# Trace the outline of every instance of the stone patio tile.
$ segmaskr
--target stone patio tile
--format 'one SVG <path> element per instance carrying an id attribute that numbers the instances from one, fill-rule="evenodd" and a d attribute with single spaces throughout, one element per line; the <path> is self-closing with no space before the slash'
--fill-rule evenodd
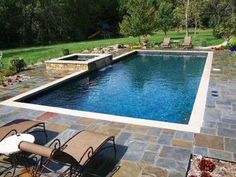
<path id="1" fill-rule="evenodd" d="M 233 154 L 228 152 L 222 151 L 217 150 L 209 149 L 208 156 L 211 157 L 220 159 L 232 161 L 233 159 Z"/>
<path id="2" fill-rule="evenodd" d="M 203 134 L 216 135 L 217 130 L 215 128 L 211 128 L 201 127 L 200 133 L 201 132 Z"/>
<path id="3" fill-rule="evenodd" d="M 189 141 L 193 141 L 194 139 L 194 133 L 189 132 L 177 131 L 175 137 L 175 139 L 177 139 Z"/>
<path id="4" fill-rule="evenodd" d="M 145 151 L 143 157 L 142 158 L 142 162 L 144 162 L 148 164 L 153 165 L 155 163 L 155 159 L 157 155 L 158 154 L 150 151 Z"/>
<path id="5" fill-rule="evenodd" d="M 184 173 L 185 172 L 186 172 L 188 165 L 188 163 L 181 162 L 169 159 L 161 158 L 160 157 L 157 161 L 156 166 L 168 169 L 173 170 L 179 171 Z"/>
<path id="6" fill-rule="evenodd" d="M 236 129 L 236 125 L 232 125 L 231 124 L 230 129 Z"/>
<path id="7" fill-rule="evenodd" d="M 207 156 L 208 152 L 208 148 L 201 147 L 195 146 L 194 145 L 193 152 L 193 153 L 198 155 Z"/>
<path id="8" fill-rule="evenodd" d="M 187 161 L 185 162 L 189 161 L 190 156 L 191 152 L 191 150 L 182 148 L 173 147 L 167 146 L 163 146 L 163 147 L 159 155 L 161 157 L 182 161 Z"/>
<path id="9" fill-rule="evenodd" d="M 204 121 L 219 122 L 220 122 L 220 115 L 221 117 L 220 111 L 216 110 L 218 109 L 212 108 L 206 108 L 206 110 L 204 116 Z"/>
<path id="10" fill-rule="evenodd" d="M 120 129 L 111 127 L 107 125 L 102 126 L 101 124 L 99 127 L 98 125 L 98 127 L 95 131 L 99 133 L 104 133 L 104 134 L 116 136 L 120 134 L 121 130 Z"/>
<path id="11" fill-rule="evenodd" d="M 127 174 L 130 177 L 139 177 L 141 175 L 142 171 L 142 165 L 138 164 L 140 163 L 135 163 L 126 161 L 122 161 L 120 165 L 120 169 L 112 176 L 115 177 L 127 177 Z"/>
<path id="12" fill-rule="evenodd" d="M 126 132 L 122 132 L 118 137 L 117 139 L 116 137 L 116 143 L 122 145 L 124 145 L 131 135 L 131 133 Z"/>
<path id="13" fill-rule="evenodd" d="M 72 124 L 70 127 L 70 129 L 73 129 L 79 131 L 85 130 L 87 127 L 84 125 L 80 125 Z"/>
<path id="14" fill-rule="evenodd" d="M 155 143 L 157 141 L 157 137 L 153 136 L 144 135 L 140 134 L 132 134 L 132 135 L 131 139 L 143 141 L 147 141 Z"/>
<path id="15" fill-rule="evenodd" d="M 230 124 L 236 124 L 236 119 L 222 119 L 222 122 Z"/>
<path id="16" fill-rule="evenodd" d="M 236 153 L 234 153 L 234 160 L 236 163 Z"/>
<path id="17" fill-rule="evenodd" d="M 46 130 L 48 130 L 56 132 L 61 132 L 65 130 L 67 128 L 69 128 L 67 126 L 59 124 L 52 123 L 48 123 L 46 126 Z"/>
<path id="18" fill-rule="evenodd" d="M 148 130 L 147 136 L 148 135 L 155 136 L 159 136 L 162 130 L 163 129 L 152 127 Z"/>
<path id="19" fill-rule="evenodd" d="M 16 112 L 15 111 L 19 108 L 15 108 L 13 107 L 0 105 L 0 110 L 1 108 L 0 115 L 0 119 L 2 115 L 3 116 Z"/>
<path id="20" fill-rule="evenodd" d="M 159 153 L 161 146 L 159 144 L 155 144 L 151 143 L 153 144 L 149 144 L 147 148 L 148 151 L 153 151 L 157 153 Z"/>
<path id="21" fill-rule="evenodd" d="M 126 124 L 117 122 L 109 122 L 108 125 L 109 126 L 117 128 L 122 129 L 126 127 Z"/>
<path id="22" fill-rule="evenodd" d="M 225 150 L 228 151 L 236 153 L 236 139 L 226 138 L 225 139 Z"/>
<path id="23" fill-rule="evenodd" d="M 204 121 L 203 123 L 203 127 L 214 128 L 218 127 L 217 126 L 216 122 L 210 122 Z"/>
<path id="24" fill-rule="evenodd" d="M 78 124 L 87 125 L 91 125 L 89 124 L 96 122 L 94 121 L 96 120 L 87 118 L 81 117 L 75 122 Z"/>
<path id="25" fill-rule="evenodd" d="M 186 174 L 182 172 L 175 171 L 171 170 L 169 173 L 168 177 L 185 177 Z"/>
<path id="26" fill-rule="evenodd" d="M 232 107 L 233 111 L 236 111 L 236 104 L 233 104 Z"/>
<path id="27" fill-rule="evenodd" d="M 129 131 L 133 133 L 137 133 L 146 134 L 150 128 L 151 127 L 143 126 L 133 125 L 129 125 L 124 129 L 127 131 Z"/>
<path id="28" fill-rule="evenodd" d="M 173 135 L 165 134 L 163 134 L 159 137 L 158 142 L 160 144 L 169 145 L 171 142 L 173 138 Z"/>
<path id="29" fill-rule="evenodd" d="M 209 148 L 223 150 L 224 148 L 224 144 L 223 137 L 214 136 L 210 135 L 202 134 L 195 134 L 195 138 L 194 145 L 203 147 L 207 147 Z"/>
<path id="30" fill-rule="evenodd" d="M 98 125 L 107 125 L 111 122 L 103 120 L 97 120 L 99 119 L 95 120 L 95 123 Z"/>
<path id="31" fill-rule="evenodd" d="M 76 125 L 75 120 L 73 121 L 71 121 L 65 118 L 60 115 L 56 115 L 53 119 L 48 120 L 48 122 L 50 122 L 63 125 L 70 127 L 72 125 Z"/>
<path id="32" fill-rule="evenodd" d="M 48 121 L 53 119 L 55 115 L 56 116 L 58 114 L 55 113 L 47 112 L 38 117 L 37 118 L 38 121 Z"/>
<path id="33" fill-rule="evenodd" d="M 229 129 L 223 128 L 219 128 L 217 133 L 218 133 L 219 136 L 232 137 L 232 138 L 236 137 L 236 130 Z"/>
<path id="34" fill-rule="evenodd" d="M 137 161 L 135 162 L 141 161 L 142 157 L 143 157 L 144 151 L 147 146 L 147 144 L 143 142 L 133 141 L 131 141 L 125 144 L 126 145 L 128 146 L 128 149 L 123 158 L 124 160 Z"/>
<path id="35" fill-rule="evenodd" d="M 140 177 L 167 177 L 167 175 L 168 171 L 165 169 L 157 167 L 150 166 L 146 166 L 142 171 L 142 173 Z"/>
<path id="36" fill-rule="evenodd" d="M 217 123 L 217 128 L 230 128 L 230 124 L 219 122 L 221 123 Z"/>
<path id="37" fill-rule="evenodd" d="M 162 134 L 173 135 L 173 137 L 176 132 L 175 130 L 165 129 L 163 129 L 162 132 Z"/>
<path id="38" fill-rule="evenodd" d="M 171 144 L 174 146 L 177 146 L 185 148 L 192 148 L 193 145 L 192 142 L 181 140 L 179 140 L 173 139 Z"/>

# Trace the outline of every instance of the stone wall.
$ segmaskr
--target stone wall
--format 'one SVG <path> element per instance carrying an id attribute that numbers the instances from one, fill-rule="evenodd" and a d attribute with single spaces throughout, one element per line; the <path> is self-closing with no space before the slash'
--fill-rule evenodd
<path id="1" fill-rule="evenodd" d="M 84 71 L 88 70 L 88 66 L 87 64 L 83 64 L 69 63 L 46 63 L 46 69 L 49 70 L 65 71 L 79 71 L 86 70 Z"/>
<path id="2" fill-rule="evenodd" d="M 70 61 L 63 61 L 57 60 L 56 62 L 52 61 L 47 61 L 46 64 L 46 69 L 49 70 L 66 71 L 91 71 L 102 68 L 103 67 L 111 64 L 112 62 L 112 55 L 110 55 L 108 56 L 97 60 L 93 60 L 90 62 L 88 61 L 84 62 L 78 61 L 80 62 Z"/>

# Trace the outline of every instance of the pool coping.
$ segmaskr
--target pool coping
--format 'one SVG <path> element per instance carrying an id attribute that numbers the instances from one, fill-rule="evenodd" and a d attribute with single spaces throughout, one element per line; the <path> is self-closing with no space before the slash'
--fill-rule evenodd
<path id="1" fill-rule="evenodd" d="M 70 63 L 77 64 L 88 64 L 92 62 L 102 60 L 104 58 L 111 56 L 111 54 L 89 54 L 79 53 L 75 53 L 73 54 L 67 55 L 62 57 L 50 59 L 50 60 L 45 61 L 45 63 L 57 63 L 72 64 Z M 87 60 L 82 61 L 78 60 L 66 60 L 63 58 L 67 58 L 72 57 L 77 55 L 78 56 L 93 56 L 95 57 Z"/>
<path id="2" fill-rule="evenodd" d="M 213 58 L 213 52 L 209 51 L 185 51 L 163 50 L 133 50 L 135 51 L 128 52 L 124 54 L 117 57 L 113 58 L 113 63 L 120 61 L 124 57 L 135 53 L 142 52 L 156 52 L 183 53 L 198 53 L 207 54 L 207 58 L 206 61 L 199 86 L 193 108 L 190 119 L 188 124 L 183 124 L 171 123 L 159 121 L 140 119 L 130 117 L 113 115 L 83 111 L 47 106 L 25 103 L 17 102 L 16 100 L 29 97 L 61 83 L 69 79 L 72 79 L 79 76 L 87 73 L 89 71 L 79 71 L 44 85 L 4 101 L 0 103 L 0 105 L 3 105 L 29 109 L 41 111 L 53 112 L 61 114 L 65 114 L 69 115 L 95 119 L 116 122 L 131 124 L 154 127 L 170 129 L 182 131 L 187 131 L 197 133 L 201 132 L 200 131 L 203 120 L 205 108 L 209 82 L 211 69 Z"/>

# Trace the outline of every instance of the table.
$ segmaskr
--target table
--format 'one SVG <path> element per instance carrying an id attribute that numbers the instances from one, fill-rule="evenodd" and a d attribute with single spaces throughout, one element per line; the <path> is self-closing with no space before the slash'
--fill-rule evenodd
<path id="1" fill-rule="evenodd" d="M 0 154 L 4 155 L 12 159 L 11 162 L 11 167 L 6 169 L 9 169 L 7 170 L 13 169 L 13 172 L 7 172 L 7 174 L 12 174 L 13 177 L 15 174 L 17 164 L 18 160 L 17 156 L 20 151 L 19 147 L 20 142 L 24 141 L 32 143 L 35 141 L 35 137 L 33 135 L 29 134 L 17 134 L 15 135 L 14 135 L 7 137 L 0 142 Z M 1 173 L 0 173 L 1 176 L 3 174 Z"/>

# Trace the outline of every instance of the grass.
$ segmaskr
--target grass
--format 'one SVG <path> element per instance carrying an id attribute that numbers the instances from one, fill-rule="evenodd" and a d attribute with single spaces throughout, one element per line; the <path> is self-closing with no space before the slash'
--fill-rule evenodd
<path id="1" fill-rule="evenodd" d="M 66 43 L 54 45 L 42 46 L 25 48 L 9 49 L 3 51 L 3 56 L 2 61 L 5 67 L 10 65 L 10 60 L 16 57 L 20 57 L 24 59 L 28 65 L 34 64 L 40 62 L 53 58 L 58 57 L 62 55 L 62 49 L 67 48 L 70 50 L 70 53 L 80 52 L 84 50 L 89 50 L 96 47 L 103 47 L 115 44 L 123 44 L 138 45 L 138 41 L 139 41 L 137 37 L 129 37 L 125 38 L 120 38 L 108 39 L 89 41 L 80 42 Z M 213 45 L 220 44 L 224 40 L 215 38 L 212 33 L 212 30 L 202 30 L 197 33 L 198 34 L 194 37 L 193 33 L 190 33 L 191 36 L 193 36 L 193 46 L 200 46 L 204 40 L 209 45 Z M 158 32 L 148 37 L 150 44 L 159 43 L 163 40 L 164 36 L 164 32 Z M 167 34 L 174 40 L 180 40 L 182 41 L 185 35 L 185 31 L 176 32 L 172 31 Z"/>

